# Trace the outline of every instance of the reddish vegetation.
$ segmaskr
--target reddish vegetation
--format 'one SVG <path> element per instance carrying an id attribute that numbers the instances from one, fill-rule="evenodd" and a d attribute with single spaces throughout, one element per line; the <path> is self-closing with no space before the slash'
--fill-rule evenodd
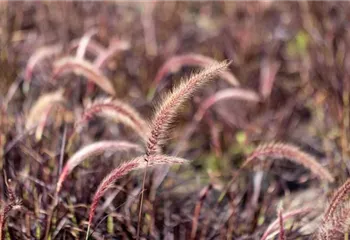
<path id="1" fill-rule="evenodd" d="M 350 147 L 350 98 L 348 17 L 350 13 L 350 4 L 333 2 L 316 3 L 310 2 L 166 2 L 154 1 L 142 3 L 128 2 L 7 2 L 0 3 L 0 165 L 2 176 L 0 180 L 0 239 L 103 239 L 345 239 L 349 231 Z"/>

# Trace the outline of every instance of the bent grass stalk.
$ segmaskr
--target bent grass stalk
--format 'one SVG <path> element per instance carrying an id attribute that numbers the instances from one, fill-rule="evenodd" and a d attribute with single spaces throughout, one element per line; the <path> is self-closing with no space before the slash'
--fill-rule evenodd
<path id="1" fill-rule="evenodd" d="M 188 54 L 178 55 L 173 57 L 166 61 L 158 71 L 154 80 L 153 85 L 155 88 L 160 83 L 162 79 L 164 79 L 167 74 L 176 72 L 180 69 L 185 66 L 198 66 L 203 68 L 207 68 L 218 63 L 215 59 L 199 54 L 190 53 Z M 230 72 L 225 70 L 220 72 L 220 77 L 227 81 L 230 85 L 235 86 L 239 86 L 239 82 L 235 76 Z"/>
<path id="2" fill-rule="evenodd" d="M 66 163 L 58 180 L 56 189 L 56 193 L 59 193 L 62 187 L 62 185 L 67 176 L 72 172 L 72 170 L 86 159 L 90 157 L 94 157 L 98 155 L 107 151 L 125 151 L 133 149 L 137 150 L 141 152 L 142 148 L 139 145 L 124 141 L 99 141 L 101 142 L 96 142 L 86 146 L 82 148 L 71 157 Z"/>
<path id="3" fill-rule="evenodd" d="M 75 123 L 75 128 L 79 130 L 83 124 L 87 122 L 93 118 L 93 116 L 97 115 L 112 119 L 113 121 L 120 122 L 126 125 L 132 129 L 145 141 L 147 140 L 147 135 L 149 131 L 149 126 L 148 124 L 133 107 L 127 104 L 122 101 L 115 99 L 116 100 L 108 99 L 101 99 L 97 100 L 85 109 L 83 114 L 80 120 Z"/>
<path id="4" fill-rule="evenodd" d="M 80 59 L 84 59 L 84 55 L 85 55 L 87 48 L 92 37 L 97 34 L 98 30 L 94 28 L 92 29 L 91 29 L 87 32 L 84 35 L 80 40 L 77 49 L 76 54 L 76 58 Z"/>
<path id="5" fill-rule="evenodd" d="M 218 102 L 230 99 L 239 100 L 243 100 L 251 102 L 257 102 L 261 101 L 259 95 L 255 92 L 251 90 L 239 88 L 228 88 L 230 89 L 226 89 L 218 91 L 218 92 L 204 100 L 202 104 L 200 106 L 193 119 L 197 122 L 201 121 L 208 109 Z"/>
<path id="6" fill-rule="evenodd" d="M 27 130 L 31 129 L 35 127 L 39 124 L 41 120 L 45 118 L 45 115 L 49 113 L 52 106 L 56 104 L 65 102 L 65 100 L 63 94 L 64 93 L 63 89 L 59 89 L 58 91 L 53 92 L 42 95 L 34 104 L 32 108 L 30 110 L 27 119 L 26 124 L 26 128 Z"/>
<path id="7" fill-rule="evenodd" d="M 85 50 L 90 53 L 94 55 L 98 55 L 102 54 L 105 50 L 105 47 L 95 40 L 94 39 L 90 39 L 87 45 Z M 79 46 L 81 39 L 75 39 L 73 40 L 72 40 L 69 47 L 69 51 L 70 53 L 72 52 L 79 47 Z"/>
<path id="8" fill-rule="evenodd" d="M 289 211 L 280 215 L 280 213 L 277 219 L 271 223 L 265 231 L 262 237 L 261 236 L 261 240 L 266 240 L 269 236 L 271 234 L 280 226 L 280 221 L 282 218 L 282 222 L 285 222 L 286 220 L 298 215 L 305 214 L 311 212 L 313 209 L 309 207 L 304 207 L 306 208 L 302 208 Z"/>
<path id="9" fill-rule="evenodd" d="M 30 82 L 32 78 L 33 73 L 35 66 L 45 59 L 46 58 L 59 54 L 62 50 L 62 45 L 53 45 L 51 46 L 47 46 L 40 48 L 34 52 L 34 54 L 29 58 L 25 71 L 25 77 L 24 77 L 27 82 Z"/>
<path id="10" fill-rule="evenodd" d="M 49 105 L 45 110 L 45 112 L 43 112 L 42 117 L 39 121 L 38 125 L 35 132 L 35 137 L 36 141 L 40 141 L 42 137 L 42 135 L 44 131 L 44 129 L 48 120 L 49 116 L 51 113 L 53 109 L 53 105 Z"/>
<path id="11" fill-rule="evenodd" d="M 328 170 L 318 163 L 316 159 L 312 156 L 304 152 L 297 147 L 290 144 L 278 143 L 270 143 L 261 145 L 252 152 L 248 157 L 243 164 L 241 168 L 245 168 L 249 166 L 255 159 L 262 157 L 269 157 L 286 158 L 304 166 L 306 168 L 310 170 L 313 174 L 317 176 L 321 179 L 326 180 L 330 182 L 334 182 L 334 178 Z"/>
<path id="12" fill-rule="evenodd" d="M 80 59 L 73 57 L 65 57 L 55 62 L 54 65 L 53 78 L 55 79 L 62 75 L 66 73 L 71 72 L 75 73 L 75 74 L 84 76 L 88 80 L 93 82 L 106 92 L 112 95 L 115 95 L 115 91 L 113 86 L 109 79 L 103 75 L 101 71 L 92 64 L 86 60 Z"/>
<path id="13" fill-rule="evenodd" d="M 115 39 L 111 41 L 109 47 L 105 50 L 99 54 L 99 55 L 96 59 L 93 64 L 98 68 L 100 69 L 105 66 L 106 63 L 116 54 L 122 51 L 124 51 L 130 49 L 130 43 L 127 41 L 116 39 Z"/>

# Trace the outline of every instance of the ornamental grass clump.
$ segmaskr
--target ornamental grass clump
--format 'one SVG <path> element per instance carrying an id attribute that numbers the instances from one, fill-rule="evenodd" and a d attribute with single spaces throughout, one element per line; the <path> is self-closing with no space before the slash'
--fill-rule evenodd
<path id="1" fill-rule="evenodd" d="M 133 170 L 140 169 L 145 169 L 142 188 L 144 191 L 146 173 L 148 166 L 163 165 L 181 164 L 187 161 L 184 159 L 171 156 L 163 155 L 160 152 L 162 146 L 165 142 L 170 133 L 170 127 L 182 106 L 198 89 L 215 78 L 221 71 L 225 70 L 229 63 L 223 62 L 211 66 L 198 73 L 193 75 L 187 80 L 182 81 L 178 86 L 174 87 L 172 91 L 165 96 L 157 109 L 150 126 L 150 131 L 147 137 L 145 155 L 136 158 L 130 161 L 125 162 L 111 172 L 100 184 L 94 196 L 90 209 L 88 230 L 86 236 L 88 239 L 89 232 L 98 203 L 100 199 L 106 191 L 115 181 Z M 139 222 L 137 236 L 139 236 L 140 224 L 140 218 L 142 210 L 143 194 L 142 190 L 140 203 Z"/>

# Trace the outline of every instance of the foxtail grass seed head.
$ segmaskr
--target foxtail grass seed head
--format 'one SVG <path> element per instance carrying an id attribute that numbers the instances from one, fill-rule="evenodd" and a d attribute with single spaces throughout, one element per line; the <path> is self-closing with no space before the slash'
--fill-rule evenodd
<path id="1" fill-rule="evenodd" d="M 185 159 L 163 155 L 154 155 L 149 157 L 149 161 L 148 163 L 144 161 L 145 156 L 140 156 L 129 161 L 123 163 L 108 174 L 105 178 L 100 184 L 95 194 L 90 208 L 89 219 L 89 227 L 91 226 L 94 215 L 99 201 L 104 194 L 107 190 L 109 188 L 113 185 L 115 181 L 132 171 L 142 169 L 147 167 L 145 166 L 154 167 L 152 166 L 162 165 L 183 164 L 189 161 Z"/>
<path id="2" fill-rule="evenodd" d="M 317 161 L 313 156 L 304 152 L 297 147 L 290 144 L 280 143 L 270 143 L 261 145 L 254 150 L 248 157 L 243 164 L 242 168 L 248 167 L 253 161 L 262 157 L 270 157 L 285 158 L 295 162 L 302 165 L 306 168 L 310 170 L 313 174 L 319 177 L 320 179 L 329 181 L 330 182 L 334 182 L 334 178 L 329 171 L 320 164 Z"/>
<path id="3" fill-rule="evenodd" d="M 226 69 L 228 65 L 227 61 L 211 66 L 198 73 L 193 75 L 187 80 L 183 80 L 178 86 L 174 87 L 172 91 L 166 95 L 161 103 L 158 107 L 151 124 L 151 131 L 148 138 L 147 144 L 146 155 L 148 156 L 157 152 L 160 147 L 164 142 L 169 135 L 170 126 L 181 107 L 194 93 L 197 90 L 204 85 L 209 82 L 220 73 Z"/>
<path id="4" fill-rule="evenodd" d="M 115 91 L 113 86 L 110 80 L 105 76 L 102 73 L 98 68 L 86 60 L 73 57 L 66 57 L 58 60 L 54 63 L 54 67 L 53 78 L 57 78 L 64 74 L 72 72 L 73 73 L 84 76 L 88 80 L 93 82 L 97 85 L 107 93 L 115 96 Z"/>
<path id="5" fill-rule="evenodd" d="M 145 141 L 147 140 L 147 135 L 149 131 L 149 125 L 133 107 L 122 101 L 116 99 L 106 98 L 104 99 L 99 99 L 95 101 L 87 107 L 79 120 L 75 122 L 75 127 L 77 130 L 81 129 L 83 124 L 88 122 L 96 115 L 104 117 L 112 120 L 119 123 L 119 122 L 124 124 L 129 127 L 133 130 Z"/>

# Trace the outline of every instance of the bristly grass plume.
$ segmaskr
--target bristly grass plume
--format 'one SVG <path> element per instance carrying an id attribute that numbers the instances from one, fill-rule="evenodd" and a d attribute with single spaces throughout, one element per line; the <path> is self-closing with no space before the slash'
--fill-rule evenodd
<path id="1" fill-rule="evenodd" d="M 110 80 L 105 76 L 104 76 L 102 72 L 92 64 L 86 60 L 73 57 L 66 57 L 62 58 L 54 63 L 54 67 L 53 78 L 57 78 L 63 74 L 70 72 L 86 77 L 86 79 L 93 82 L 97 85 L 107 93 L 115 96 L 115 91 L 113 86 Z"/>
<path id="2" fill-rule="evenodd" d="M 320 226 L 314 235 L 314 239 L 323 240 L 323 239 L 327 240 L 329 239 L 333 240 L 338 239 L 345 239 L 345 234 L 348 234 L 350 227 L 350 205 L 349 201 L 350 183 L 350 178 L 344 184 L 335 191 L 328 207 L 325 211 L 322 222 Z"/>
<path id="3" fill-rule="evenodd" d="M 34 104 L 31 108 L 27 117 L 26 125 L 26 129 L 28 130 L 38 126 L 42 120 L 43 118 L 47 118 L 47 115 L 53 105 L 58 104 L 64 103 L 66 101 L 63 95 L 64 95 L 64 90 L 62 89 L 57 90 L 57 91 L 44 94 L 41 96 L 39 98 Z"/>
<path id="4" fill-rule="evenodd" d="M 180 108 L 194 93 L 198 89 L 213 79 L 219 74 L 226 69 L 229 64 L 228 62 L 222 62 L 211 66 L 198 73 L 193 75 L 187 80 L 182 81 L 178 86 L 174 87 L 170 93 L 166 95 L 161 103 L 157 109 L 151 124 L 151 131 L 147 142 L 146 157 L 156 153 L 161 146 L 169 135 L 170 124 L 172 123 L 178 112 Z"/>
<path id="5" fill-rule="evenodd" d="M 338 188 L 336 192 L 334 193 L 329 206 L 324 216 L 324 220 L 325 222 L 327 221 L 332 217 L 338 206 L 340 206 L 348 196 L 348 195 L 350 191 L 350 179 L 348 179 L 342 186 Z"/>
<path id="6" fill-rule="evenodd" d="M 134 170 L 145 168 L 148 166 L 153 167 L 151 166 L 162 165 L 183 164 L 189 161 L 184 159 L 175 157 L 163 155 L 153 155 L 148 158 L 149 162 L 144 161 L 145 156 L 140 156 L 130 161 L 124 162 L 120 166 L 116 168 L 109 174 L 105 178 L 100 184 L 93 198 L 92 204 L 90 208 L 89 218 L 89 222 L 86 239 L 88 239 L 89 232 L 93 219 L 98 203 L 101 198 L 107 190 L 117 180 L 130 172 Z"/>
<path id="7" fill-rule="evenodd" d="M 130 44 L 128 41 L 117 39 L 115 39 L 115 38 L 111 40 L 109 45 L 108 48 L 103 51 L 96 59 L 93 64 L 98 68 L 100 69 L 106 65 L 111 58 L 121 51 L 124 51 L 129 49 L 130 48 Z"/>
<path id="8" fill-rule="evenodd" d="M 4 231 L 5 223 L 7 216 L 11 210 L 20 208 L 21 206 L 21 201 L 18 199 L 16 197 L 13 190 L 10 185 L 10 184 L 6 182 L 5 185 L 7 185 L 8 199 L 8 201 L 6 202 L 0 201 L 0 240 L 1 240 L 5 239 L 3 231 Z"/>
<path id="9" fill-rule="evenodd" d="M 85 109 L 83 114 L 81 118 L 76 122 L 75 127 L 76 129 L 80 129 L 82 125 L 90 120 L 96 115 L 102 116 L 113 120 L 114 121 L 123 123 L 129 127 L 133 130 L 145 141 L 147 140 L 147 135 L 149 131 L 149 125 L 132 106 L 120 100 L 116 99 L 113 100 L 109 98 L 107 99 L 99 99 L 95 101 L 89 106 Z"/>
<path id="10" fill-rule="evenodd" d="M 320 164 L 317 161 L 313 156 L 304 152 L 297 147 L 290 144 L 280 143 L 270 143 L 261 145 L 254 150 L 248 157 L 243 164 L 242 168 L 248 167 L 255 159 L 262 157 L 270 157 L 285 158 L 293 161 L 304 166 L 306 168 L 310 170 L 313 174 L 317 176 L 321 179 L 326 180 L 330 182 L 334 182 L 334 178 L 329 171 Z"/>

